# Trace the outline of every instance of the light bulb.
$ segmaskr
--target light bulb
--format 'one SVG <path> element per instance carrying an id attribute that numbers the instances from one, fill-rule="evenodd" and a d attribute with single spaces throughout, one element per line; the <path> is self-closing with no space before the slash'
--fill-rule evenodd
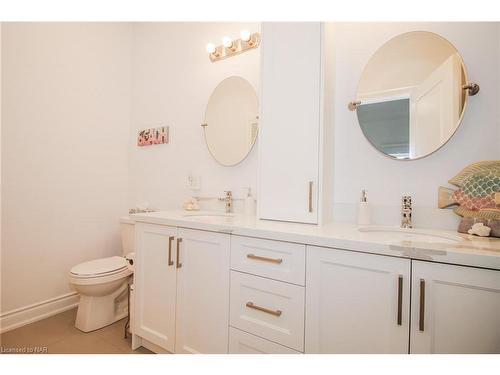
<path id="1" fill-rule="evenodd" d="M 208 43 L 206 46 L 206 51 L 211 54 L 215 53 L 216 49 L 215 45 L 211 43 Z"/>
<path id="2" fill-rule="evenodd" d="M 231 39 L 232 38 L 230 38 L 226 36 L 222 39 L 223 45 L 227 48 L 228 48 L 232 47 L 233 43 Z"/>
<path id="3" fill-rule="evenodd" d="M 247 42 L 250 41 L 251 37 L 251 35 L 249 31 L 247 30 L 242 30 L 240 33 L 240 37 L 243 41 Z"/>

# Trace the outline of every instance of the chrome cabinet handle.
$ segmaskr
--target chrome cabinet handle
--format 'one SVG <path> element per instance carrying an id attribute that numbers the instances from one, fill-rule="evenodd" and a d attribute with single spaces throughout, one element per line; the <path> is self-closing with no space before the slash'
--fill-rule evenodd
<path id="1" fill-rule="evenodd" d="M 247 302 L 246 305 L 246 307 L 264 312 L 278 317 L 281 316 L 282 312 L 281 310 L 273 310 L 263 307 L 256 305 L 252 302 Z"/>
<path id="2" fill-rule="evenodd" d="M 174 239 L 174 236 L 169 236 L 168 241 L 169 242 L 168 247 L 168 266 L 170 266 L 174 264 L 171 257 L 172 255 L 172 243 Z"/>
<path id="3" fill-rule="evenodd" d="M 182 238 L 177 238 L 176 259 L 176 268 L 180 268 L 182 267 L 182 263 L 180 261 L 180 243 L 182 242 Z"/>
<path id="4" fill-rule="evenodd" d="M 419 330 L 423 332 L 424 330 L 424 325 L 425 305 L 425 281 L 424 279 L 420 279 L 420 301 L 419 322 Z"/>
<path id="5" fill-rule="evenodd" d="M 402 325 L 402 309 L 403 289 L 403 276 L 401 275 L 399 275 L 398 280 L 398 302 L 397 319 L 397 323 L 398 325 Z"/>
<path id="6" fill-rule="evenodd" d="M 263 261 L 272 263 L 281 264 L 283 261 L 283 259 L 279 258 L 272 258 L 260 256 L 252 254 L 247 254 L 247 258 L 250 259 Z"/>
<path id="7" fill-rule="evenodd" d="M 308 197 L 308 201 L 309 211 L 311 214 L 313 211 L 312 199 L 313 185 L 313 181 L 309 181 Z"/>

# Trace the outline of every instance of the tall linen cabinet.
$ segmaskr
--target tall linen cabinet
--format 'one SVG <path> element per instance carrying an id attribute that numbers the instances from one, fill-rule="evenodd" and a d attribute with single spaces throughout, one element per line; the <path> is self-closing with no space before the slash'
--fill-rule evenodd
<path id="1" fill-rule="evenodd" d="M 259 182 L 258 217 L 263 219 L 319 224 L 329 221 L 328 214 L 331 210 L 331 193 L 333 161 L 333 143 L 332 134 L 333 112 L 334 59 L 332 39 L 332 26 L 321 23 L 262 23 L 261 67 L 261 107 L 259 137 Z"/>

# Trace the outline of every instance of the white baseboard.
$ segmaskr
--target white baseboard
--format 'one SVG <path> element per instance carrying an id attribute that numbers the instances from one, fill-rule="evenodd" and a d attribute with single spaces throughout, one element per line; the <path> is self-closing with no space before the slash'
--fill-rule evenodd
<path id="1" fill-rule="evenodd" d="M 41 320 L 78 306 L 79 300 L 79 296 L 77 292 L 72 292 L 60 296 L 37 303 L 0 314 L 0 334 L 39 320 Z"/>

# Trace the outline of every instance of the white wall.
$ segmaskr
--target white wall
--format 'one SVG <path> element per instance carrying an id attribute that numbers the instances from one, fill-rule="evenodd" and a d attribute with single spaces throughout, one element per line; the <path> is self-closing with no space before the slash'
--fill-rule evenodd
<path id="1" fill-rule="evenodd" d="M 213 90 L 223 79 L 235 74 L 248 80 L 259 93 L 259 49 L 255 49 L 234 57 L 213 63 L 209 59 L 205 47 L 208 42 L 219 45 L 224 35 L 237 39 L 242 28 L 254 32 L 260 31 L 260 23 L 140 23 L 134 25 L 132 99 L 132 119 L 130 149 L 130 195 L 129 202 L 131 206 L 145 201 L 155 208 L 180 208 L 183 202 L 192 192 L 185 186 L 189 172 L 201 177 L 201 190 L 194 193 L 203 196 L 221 196 L 224 190 L 232 190 L 236 197 L 243 197 L 243 188 L 249 186 L 255 189 L 257 174 L 257 144 L 243 162 L 234 167 L 222 167 L 211 157 L 205 143 L 202 127 L 206 105 Z M 161 125 L 170 125 L 170 144 L 141 147 L 136 146 L 137 130 Z M 222 203 L 214 203 L 218 209 L 222 209 Z"/>
<path id="2" fill-rule="evenodd" d="M 388 224 L 397 224 L 399 219 L 401 194 L 408 193 L 413 196 L 414 212 L 414 221 L 417 226 L 432 226 L 456 229 L 458 218 L 449 210 L 436 210 L 438 185 L 447 185 L 447 181 L 468 164 L 480 160 L 500 158 L 497 111 L 499 100 L 499 36 L 498 23 L 335 23 L 336 69 L 334 164 L 334 216 L 337 221 L 355 221 L 355 212 L 361 189 L 367 189 L 369 200 L 373 206 L 375 219 Z M 356 114 L 347 110 L 347 103 L 355 98 L 358 81 L 365 65 L 375 51 L 388 40 L 397 35 L 412 30 L 426 30 L 440 34 L 453 43 L 464 59 L 470 80 L 481 85 L 481 91 L 477 96 L 470 98 L 463 123 L 451 140 L 440 150 L 426 158 L 414 161 L 397 161 L 389 159 L 374 149 L 364 137 L 357 122 Z"/>
<path id="3" fill-rule="evenodd" d="M 131 26 L 127 24 L 24 23 L 3 23 L 2 28 L 2 226 L 2 300 L 1 309 L 2 313 L 72 292 L 66 278 L 70 268 L 80 262 L 121 253 L 118 218 L 127 212 L 128 154 L 130 119 L 130 96 Z"/>

